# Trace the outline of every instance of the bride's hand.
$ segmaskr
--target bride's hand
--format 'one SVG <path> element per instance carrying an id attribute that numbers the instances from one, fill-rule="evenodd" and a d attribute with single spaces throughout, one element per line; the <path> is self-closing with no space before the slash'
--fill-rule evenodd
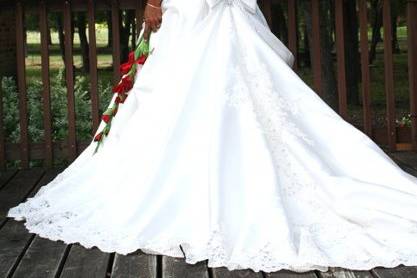
<path id="1" fill-rule="evenodd" d="M 144 15 L 145 28 L 144 33 L 144 39 L 148 41 L 151 31 L 155 32 L 159 29 L 162 22 L 162 18 L 161 1 L 159 0 L 148 0 L 145 10 Z"/>

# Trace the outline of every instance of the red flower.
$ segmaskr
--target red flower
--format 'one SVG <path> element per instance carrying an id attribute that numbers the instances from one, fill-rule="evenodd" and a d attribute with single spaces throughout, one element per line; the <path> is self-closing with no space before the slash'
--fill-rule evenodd
<path id="1" fill-rule="evenodd" d="M 149 55 L 143 54 L 135 61 L 135 54 L 133 51 L 129 53 L 129 56 L 128 61 L 120 66 L 120 72 L 123 74 L 127 74 L 131 69 L 134 63 L 136 63 L 142 65 L 145 63 L 148 56 Z"/>
<path id="2" fill-rule="evenodd" d="M 133 81 L 131 77 L 127 75 L 124 75 L 122 79 L 119 83 L 119 84 L 114 87 L 113 88 L 113 92 L 119 94 L 123 94 L 130 90 L 133 86 Z"/>
<path id="3" fill-rule="evenodd" d="M 148 56 L 146 54 L 142 54 L 144 55 L 140 56 L 136 62 L 141 65 L 143 65 L 145 63 Z"/>
<path id="4" fill-rule="evenodd" d="M 127 74 L 130 70 L 135 61 L 134 60 L 134 53 L 133 51 L 129 53 L 129 56 L 128 61 L 120 66 L 120 72 L 123 74 Z"/>
<path id="5" fill-rule="evenodd" d="M 130 90 L 133 86 L 133 80 L 130 76 L 126 75 L 122 78 L 122 83 L 123 83 L 126 89 L 126 91 Z"/>
<path id="6" fill-rule="evenodd" d="M 103 132 L 98 133 L 95 137 L 94 140 L 95 141 L 98 142 L 96 141 L 101 141 L 101 140 L 103 136 Z"/>
<path id="7" fill-rule="evenodd" d="M 102 115 L 102 120 L 106 123 L 108 123 L 110 121 L 111 117 L 110 115 Z"/>
<path id="8" fill-rule="evenodd" d="M 125 94 L 119 94 L 118 97 L 120 98 L 117 99 L 119 104 L 123 104 L 125 100 L 127 97 L 127 95 Z"/>

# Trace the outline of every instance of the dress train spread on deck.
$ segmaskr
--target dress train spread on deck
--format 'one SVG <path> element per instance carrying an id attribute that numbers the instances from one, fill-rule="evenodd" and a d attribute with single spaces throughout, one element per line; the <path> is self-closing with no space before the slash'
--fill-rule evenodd
<path id="1" fill-rule="evenodd" d="M 270 272 L 284 268 L 300 272 L 315 269 L 325 271 L 330 265 L 354 269 L 368 269 L 378 266 L 417 265 L 417 179 L 403 171 L 366 135 L 344 120 L 334 111 L 292 71 L 293 55 L 271 32 L 254 0 L 163 0 L 162 7 L 164 12 L 162 28 L 151 37 L 152 53 L 136 78 L 134 86 L 112 122 L 112 129 L 98 152 L 93 155 L 96 142 L 92 142 L 77 159 L 33 197 L 10 210 L 8 216 L 24 221 L 28 230 L 47 238 L 90 247 L 96 246 L 104 251 L 125 254 L 141 249 L 145 252 L 186 258 L 188 264 L 208 259 L 208 266 L 225 266 L 231 269 L 251 268 Z"/>

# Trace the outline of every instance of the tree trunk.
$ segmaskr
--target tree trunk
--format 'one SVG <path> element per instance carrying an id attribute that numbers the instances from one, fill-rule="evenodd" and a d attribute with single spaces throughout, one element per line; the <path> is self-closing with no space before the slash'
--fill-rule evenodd
<path id="1" fill-rule="evenodd" d="M 399 11 L 399 5 L 398 1 L 393 1 L 392 3 L 391 1 L 391 6 L 392 10 L 391 14 L 392 28 L 393 33 L 392 48 L 394 53 L 399 53 L 401 52 L 398 40 L 398 34 L 397 30 Z"/>
<path id="2" fill-rule="evenodd" d="M 348 104 L 359 105 L 360 103 L 359 86 L 361 69 L 360 68 L 359 41 L 358 37 L 359 29 L 358 22 L 358 18 L 356 10 L 356 0 L 349 0 L 344 2 L 344 15 L 345 45 L 346 76 L 348 97 Z"/>
<path id="3" fill-rule="evenodd" d="M 272 23 L 272 29 L 277 37 L 279 37 L 281 41 L 285 44 L 289 43 L 288 42 L 288 29 L 283 9 L 281 4 L 279 3 L 274 3 L 272 7 L 272 16 L 273 20 Z"/>
<path id="4" fill-rule="evenodd" d="M 373 15 L 372 30 L 372 38 L 369 57 L 369 62 L 371 65 L 374 61 L 376 57 L 376 52 L 377 44 L 382 41 L 381 31 L 382 23 L 382 3 L 378 0 L 372 0 L 371 5 L 371 10 Z"/>
<path id="5" fill-rule="evenodd" d="M 330 0 L 321 0 L 320 3 L 320 38 L 321 58 L 322 62 L 321 67 L 321 72 L 323 83 L 323 100 L 330 106 L 334 109 L 338 108 L 337 107 L 336 82 L 334 66 L 333 62 L 331 33 L 332 29 L 331 24 L 332 23 L 329 11 L 330 9 Z M 303 6 L 306 22 L 306 26 L 308 35 L 308 39 L 311 43 L 312 39 L 312 29 L 311 6 L 304 2 Z M 311 48 L 312 47 L 310 42 L 310 53 L 314 53 Z"/>
<path id="6" fill-rule="evenodd" d="M 308 31 L 308 29 L 306 25 L 304 25 L 303 28 L 304 33 L 303 37 L 304 37 L 303 41 L 304 49 L 303 59 L 303 63 L 305 67 L 310 68 L 311 66 L 311 62 L 310 47 Z"/>
<path id="7" fill-rule="evenodd" d="M 131 40 L 131 44 L 133 48 L 136 46 L 136 35 L 137 37 L 136 30 L 136 25 L 135 21 L 132 22 L 131 31 L 131 35 L 132 33 Z"/>
<path id="8" fill-rule="evenodd" d="M 129 44 L 129 39 L 131 32 L 130 32 L 135 18 L 135 14 L 133 10 L 129 10 L 123 15 L 125 16 L 120 17 L 124 24 L 120 24 L 120 37 L 121 51 L 120 55 L 121 61 L 125 61 L 127 59 L 129 51 L 130 51 Z"/>
<path id="9" fill-rule="evenodd" d="M 51 29 L 50 26 L 47 30 L 47 34 L 48 44 L 50 47 L 53 43 L 52 42 L 51 32 Z"/>
<path id="10" fill-rule="evenodd" d="M 111 48 L 113 45 L 113 35 L 112 20 L 112 16 L 111 11 L 108 11 L 106 14 L 106 18 L 108 29 L 108 42 L 107 47 Z"/>
<path id="11" fill-rule="evenodd" d="M 62 60 L 65 61 L 65 37 L 63 29 L 63 19 L 61 14 L 59 14 L 56 18 L 57 29 L 58 33 L 59 43 Z"/>
<path id="12" fill-rule="evenodd" d="M 86 29 L 87 25 L 85 13 L 81 12 L 77 14 L 77 26 L 81 49 L 83 69 L 86 73 L 89 72 L 89 46 L 87 38 Z M 92 29 L 95 26 L 91 26 Z"/>

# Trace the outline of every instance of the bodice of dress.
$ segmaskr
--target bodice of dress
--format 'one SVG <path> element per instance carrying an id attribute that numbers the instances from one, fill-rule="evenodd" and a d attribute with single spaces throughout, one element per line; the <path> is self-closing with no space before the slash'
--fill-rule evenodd
<path id="1" fill-rule="evenodd" d="M 195 14 L 201 13 L 199 11 L 209 8 L 213 8 L 220 4 L 237 5 L 244 7 L 247 10 L 252 13 L 256 13 L 257 4 L 257 0 L 196 0 L 192 1 L 184 0 L 163 0 L 161 4 L 165 7 L 173 7 L 177 8 L 179 12 L 183 13 L 187 13 L 189 11 Z"/>
<path id="2" fill-rule="evenodd" d="M 232 4 L 236 4 L 240 5 L 244 7 L 251 12 L 254 13 L 256 12 L 257 2 L 256 0 L 206 0 L 208 5 L 212 8 L 219 4 L 223 2 L 223 3 Z"/>

